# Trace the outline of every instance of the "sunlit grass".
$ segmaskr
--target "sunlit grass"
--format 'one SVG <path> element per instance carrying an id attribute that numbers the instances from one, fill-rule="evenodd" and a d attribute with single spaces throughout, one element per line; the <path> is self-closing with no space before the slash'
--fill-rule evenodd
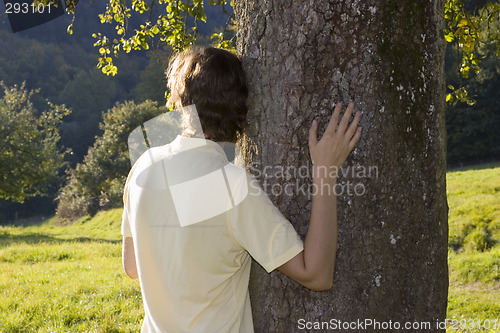
<path id="1" fill-rule="evenodd" d="M 500 242 L 500 163 L 485 165 L 482 169 L 475 169 L 451 171 L 447 173 L 447 191 L 449 210 L 449 224 L 450 230 L 449 241 L 449 245 L 458 250 L 485 250 L 494 246 Z"/>
<path id="2" fill-rule="evenodd" d="M 487 286 L 480 284 L 457 285 L 451 284 L 449 289 L 448 316 L 450 323 L 447 332 L 486 332 L 495 333 L 500 332 L 500 293 L 499 286 Z"/>
<path id="3" fill-rule="evenodd" d="M 0 332 L 136 332 L 140 329 L 143 313 L 142 303 L 138 282 L 130 280 L 124 273 L 121 264 L 121 247 L 119 221 L 121 209 L 98 214 L 94 219 L 85 218 L 69 226 L 58 226 L 54 218 L 40 225 L 21 228 L 0 226 Z"/>
<path id="4" fill-rule="evenodd" d="M 455 283 L 476 283 L 478 282 L 490 285 L 500 283 L 500 247 L 498 246 L 490 250 L 483 252 L 475 252 L 469 251 L 457 254 L 452 250 L 449 251 L 449 258 L 450 282 Z"/>
<path id="5" fill-rule="evenodd" d="M 500 163 L 495 163 L 447 172 L 447 191 L 449 210 L 449 244 L 450 248 L 448 259 L 450 275 L 450 284 L 447 315 L 455 325 L 446 332 L 500 332 Z M 456 324 L 461 323 L 470 325 L 466 328 Z"/>

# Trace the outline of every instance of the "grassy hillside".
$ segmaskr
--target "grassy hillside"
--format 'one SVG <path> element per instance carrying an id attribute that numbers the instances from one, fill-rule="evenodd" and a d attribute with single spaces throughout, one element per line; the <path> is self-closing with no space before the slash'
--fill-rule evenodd
<path id="1" fill-rule="evenodd" d="M 126 277 L 121 267 L 121 241 L 120 230 L 121 208 L 100 213 L 92 218 L 85 217 L 70 225 L 61 225 L 56 218 L 36 223 L 31 222 L 23 227 L 0 227 L 0 332 L 139 332 L 143 310 L 138 282 Z M 471 329 L 470 320 L 475 320 L 475 328 L 480 320 L 483 328 L 486 320 L 500 325 L 500 163 L 472 168 L 449 171 L 447 177 L 448 181 L 449 221 L 450 226 L 449 249 L 450 287 L 449 295 L 448 318 L 452 319 L 448 332 L 500 332 L 500 329 Z M 470 327 L 460 327 L 460 321 Z"/>
<path id="2" fill-rule="evenodd" d="M 473 250 L 482 251 L 490 249 L 500 242 L 500 164 L 490 164 L 468 169 L 461 169 L 448 172 L 447 177 L 447 191 L 449 207 L 449 222 L 450 228 L 449 241 L 449 245 L 456 250 Z"/>

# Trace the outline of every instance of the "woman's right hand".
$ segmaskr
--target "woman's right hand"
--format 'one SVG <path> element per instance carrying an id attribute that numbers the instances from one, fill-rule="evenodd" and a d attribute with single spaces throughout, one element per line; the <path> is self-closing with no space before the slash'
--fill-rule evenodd
<path id="1" fill-rule="evenodd" d="M 327 168 L 332 167 L 340 168 L 343 164 L 352 150 L 353 150 L 361 135 L 362 128 L 358 126 L 361 116 L 360 112 L 355 113 L 353 121 L 349 125 L 348 123 L 354 108 L 354 104 L 352 101 L 348 106 L 342 118 L 339 120 L 342 103 L 338 103 L 335 108 L 328 125 L 320 141 L 317 136 L 318 123 L 315 119 L 309 131 L 309 148 L 312 161 L 315 167 L 322 166 Z"/>

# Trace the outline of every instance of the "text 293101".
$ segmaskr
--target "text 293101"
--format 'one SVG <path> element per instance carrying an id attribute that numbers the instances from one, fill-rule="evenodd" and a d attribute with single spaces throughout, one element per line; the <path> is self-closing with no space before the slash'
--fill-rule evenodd
<path id="1" fill-rule="evenodd" d="M 52 7 L 51 2 L 46 5 L 42 3 L 37 3 L 36 1 L 32 3 L 25 2 L 19 3 L 12 3 L 8 2 L 5 4 L 6 8 L 5 13 L 10 14 L 34 14 L 39 13 L 41 14 L 46 13 L 50 14 Z"/>

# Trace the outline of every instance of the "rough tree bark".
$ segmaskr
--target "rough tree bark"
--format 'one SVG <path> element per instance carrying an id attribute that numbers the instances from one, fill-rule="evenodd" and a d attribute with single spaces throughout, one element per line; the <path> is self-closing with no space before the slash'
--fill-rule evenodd
<path id="1" fill-rule="evenodd" d="M 299 329 L 301 319 L 314 322 L 335 320 L 350 321 L 369 319 L 394 323 L 390 332 L 398 332 L 395 322 L 431 322 L 433 331 L 445 331 L 436 327 L 436 320 L 444 321 L 446 314 L 448 281 L 447 258 L 447 206 L 445 184 L 445 114 L 443 60 L 443 0 L 418 1 L 408 0 L 346 0 L 342 1 L 310 0 L 298 2 L 274 0 L 234 1 L 238 32 L 238 53 L 242 55 L 250 87 L 250 110 L 247 133 L 257 149 L 248 148 L 246 158 L 274 201 L 303 237 L 306 232 L 309 219 L 310 199 L 303 189 L 311 180 L 302 173 L 293 171 L 310 164 L 307 145 L 307 132 L 314 117 L 324 125 L 331 114 L 335 102 L 343 101 L 345 106 L 351 99 L 363 113 L 363 135 L 357 147 L 342 169 L 347 173 L 339 178 L 338 196 L 339 244 L 333 289 L 327 292 L 311 292 L 276 271 L 268 275 L 259 265 L 253 265 L 250 289 L 256 332 L 293 332 Z"/>

